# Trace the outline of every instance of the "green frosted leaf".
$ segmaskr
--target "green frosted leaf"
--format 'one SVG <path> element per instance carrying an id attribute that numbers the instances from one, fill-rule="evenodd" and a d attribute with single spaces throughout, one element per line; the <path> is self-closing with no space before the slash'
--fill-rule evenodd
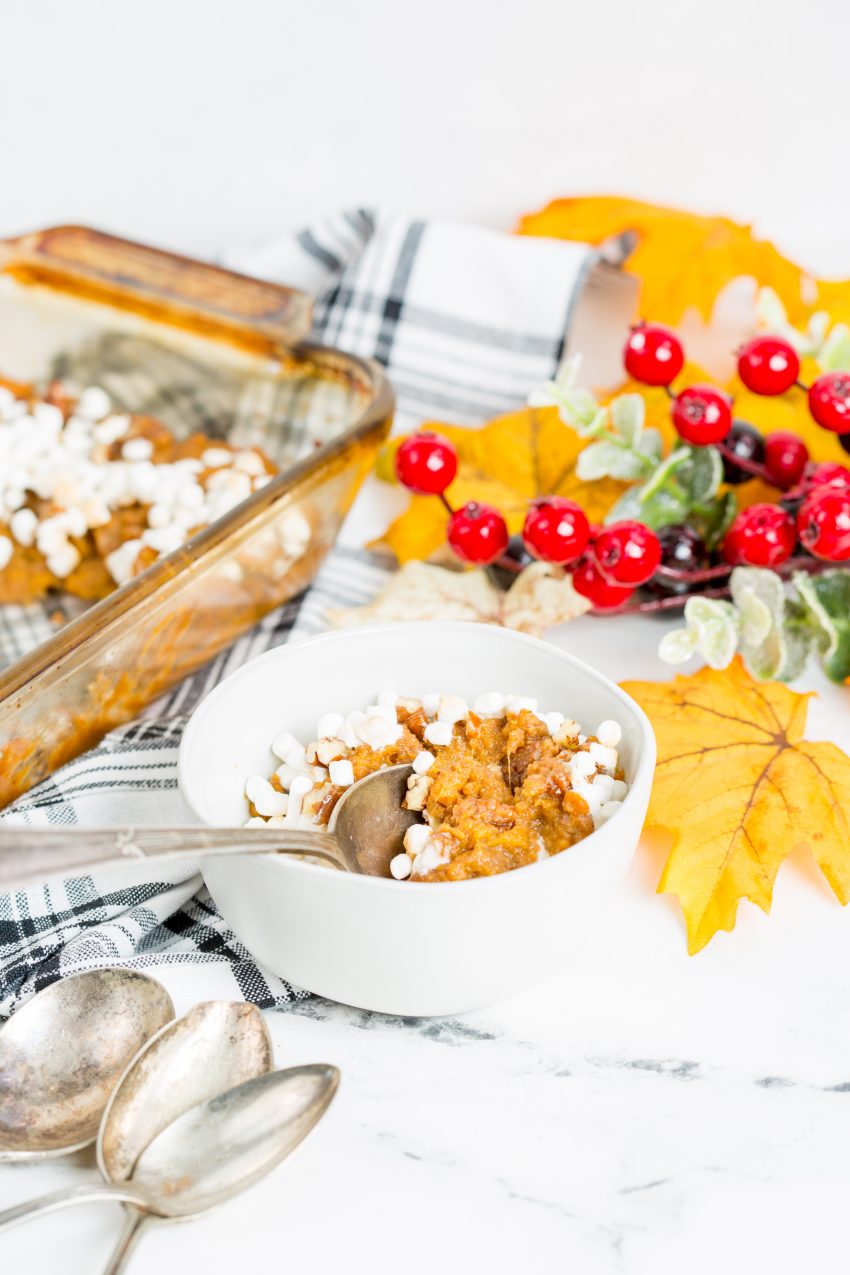
<path id="1" fill-rule="evenodd" d="M 730 578 L 730 589 L 733 600 L 741 609 L 745 596 L 753 596 L 762 602 L 775 622 L 781 624 L 785 609 L 785 589 L 782 581 L 778 575 L 766 568 L 748 567 L 735 567 Z"/>
<path id="2" fill-rule="evenodd" d="M 603 440 L 587 446 L 579 455 L 576 464 L 576 473 L 582 481 L 594 481 L 601 478 L 608 477 L 627 481 L 642 477 L 646 470 L 639 456 L 614 442 Z"/>
<path id="3" fill-rule="evenodd" d="M 666 634 L 661 640 L 658 651 L 659 658 L 665 663 L 671 665 L 677 665 L 685 663 L 696 653 L 698 640 L 697 631 L 688 628 L 674 630 Z"/>
<path id="4" fill-rule="evenodd" d="M 831 331 L 824 342 L 817 357 L 819 365 L 823 371 L 850 371 L 850 329 L 844 324 L 837 324 Z"/>
<path id="5" fill-rule="evenodd" d="M 742 590 L 740 597 L 736 599 L 741 623 L 741 635 L 742 645 L 757 646 L 764 642 L 774 626 L 774 618 L 770 610 L 760 598 L 750 589 Z"/>
<path id="6" fill-rule="evenodd" d="M 834 681 L 843 682 L 850 676 L 850 571 L 836 569 L 817 576 L 811 576 L 802 572 L 794 573 L 793 582 L 816 631 L 825 671 Z"/>
<path id="7" fill-rule="evenodd" d="M 611 422 L 614 429 L 630 446 L 636 446 L 643 430 L 645 414 L 645 406 L 643 398 L 637 394 L 630 393 L 621 395 L 614 399 L 610 405 Z"/>
<path id="8" fill-rule="evenodd" d="M 720 454 L 716 448 L 708 446 L 699 448 L 688 448 L 688 456 L 676 469 L 676 481 L 692 504 L 699 504 L 709 500 L 715 496 L 723 479 L 723 464 Z"/>
<path id="9" fill-rule="evenodd" d="M 666 490 L 658 490 L 647 499 L 645 483 L 638 493 L 639 510 L 635 516 L 652 529 L 657 530 L 664 526 L 681 522 L 686 519 L 689 511 L 688 503 L 673 492 Z"/>
<path id="10" fill-rule="evenodd" d="M 696 596 L 688 599 L 685 608 L 685 617 L 689 628 L 696 634 L 698 651 L 713 669 L 725 669 L 731 662 L 738 647 L 738 628 L 735 608 L 725 601 Z"/>
<path id="11" fill-rule="evenodd" d="M 643 493 L 643 500 L 648 501 L 650 497 L 661 491 L 679 467 L 685 464 L 689 458 L 690 448 L 682 447 L 673 451 L 658 467 L 655 472 L 645 485 Z"/>
<path id="12" fill-rule="evenodd" d="M 640 499 L 641 486 L 637 485 L 626 490 L 616 501 L 604 518 L 604 524 L 608 525 L 625 520 L 644 520 L 644 513 Z"/>

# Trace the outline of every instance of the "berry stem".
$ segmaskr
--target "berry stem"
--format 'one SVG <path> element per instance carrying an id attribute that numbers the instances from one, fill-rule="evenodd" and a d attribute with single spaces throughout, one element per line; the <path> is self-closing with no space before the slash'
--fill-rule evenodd
<path id="1" fill-rule="evenodd" d="M 710 589 L 701 590 L 695 595 L 673 595 L 628 604 L 616 610 L 596 614 L 605 616 L 672 611 L 683 608 L 689 596 L 723 599 L 731 595 L 727 584 Z M 836 564 L 831 562 L 817 561 L 807 557 L 796 557 L 788 560 L 779 567 L 772 568 L 777 575 L 784 576 L 794 571 L 802 571 L 813 576 L 834 568 Z M 721 578 L 723 574 L 730 575 L 733 568 L 724 566 L 706 570 L 702 572 L 678 573 L 668 568 L 659 568 L 657 574 L 670 578 L 675 578 L 687 583 Z"/>
<path id="2" fill-rule="evenodd" d="M 737 455 L 721 442 L 714 444 L 723 459 L 727 460 L 732 465 L 755 477 L 761 478 L 773 487 L 777 486 L 768 473 L 766 466 L 750 459 Z"/>
<path id="3" fill-rule="evenodd" d="M 444 492 L 442 492 L 437 494 L 449 516 L 453 515 L 455 511 Z"/>

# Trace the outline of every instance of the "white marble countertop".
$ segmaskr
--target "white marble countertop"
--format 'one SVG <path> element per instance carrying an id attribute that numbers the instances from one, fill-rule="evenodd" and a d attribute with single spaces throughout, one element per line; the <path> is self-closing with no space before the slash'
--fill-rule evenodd
<path id="1" fill-rule="evenodd" d="M 140 1275 L 197 1269 L 215 1275 L 256 1267 L 307 1275 L 447 1271 L 613 1273 L 714 1272 L 723 1265 L 781 1272 L 837 1270 L 846 1242 L 846 1187 L 850 1166 L 850 922 L 802 853 L 780 870 L 771 917 L 743 903 L 736 932 L 717 936 L 702 954 L 689 959 L 676 902 L 654 893 L 661 860 L 644 844 L 579 963 L 491 1010 L 448 1020 L 397 1020 L 313 1000 L 267 1016 L 279 1065 L 330 1060 L 343 1070 L 342 1090 L 326 1118 L 291 1162 L 217 1213 L 190 1224 L 150 1227 L 130 1267 Z M 120 1226 L 120 1209 L 102 1205 L 70 1210 L 0 1236 L 0 1270 L 97 1275 Z M 665 676 L 653 653 L 663 626 L 656 621 L 579 621 L 553 637 L 616 678 Z M 0 1167 L 0 1198 L 4 1206 L 96 1173 L 88 1154 L 48 1165 Z M 849 694 L 812 677 L 805 684 L 822 692 L 810 710 L 809 737 L 830 737 L 850 748 Z M 162 975 L 181 1013 L 198 997 L 194 971 L 169 969 Z M 216 996 L 214 972 L 205 977 L 204 995 Z"/>

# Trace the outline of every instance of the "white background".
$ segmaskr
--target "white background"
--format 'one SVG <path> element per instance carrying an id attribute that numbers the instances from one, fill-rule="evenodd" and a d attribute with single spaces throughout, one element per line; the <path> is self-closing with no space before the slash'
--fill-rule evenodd
<path id="1" fill-rule="evenodd" d="M 62 220 L 80 220 L 197 254 L 213 254 L 233 243 L 253 243 L 341 204 L 375 202 L 509 227 L 520 214 L 559 194 L 622 192 L 751 220 L 816 271 L 850 274 L 847 58 L 850 10 L 845 0 L 429 0 L 135 0 L 8 0 L 0 6 L 0 233 L 7 234 Z"/>

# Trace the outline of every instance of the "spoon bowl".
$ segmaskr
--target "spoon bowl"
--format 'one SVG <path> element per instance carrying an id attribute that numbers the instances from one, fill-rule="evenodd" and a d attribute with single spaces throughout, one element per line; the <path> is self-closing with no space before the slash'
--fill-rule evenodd
<path id="1" fill-rule="evenodd" d="M 162 1217 L 187 1219 L 211 1210 L 253 1184 L 289 1155 L 306 1137 L 326 1111 L 339 1085 L 338 1069 L 323 1063 L 285 1069 L 255 1078 L 185 1113 L 159 1134 L 141 1154 L 129 1184 L 148 1200 L 151 1211 Z"/>
<path id="2" fill-rule="evenodd" d="M 55 1157 L 80 1149 L 95 1141 L 101 1117 L 119 1077 L 144 1044 L 174 1017 L 174 1006 L 167 992 L 158 982 L 134 970 L 106 969 L 85 972 L 58 980 L 27 1002 L 0 1029 L 0 1160 Z"/>

